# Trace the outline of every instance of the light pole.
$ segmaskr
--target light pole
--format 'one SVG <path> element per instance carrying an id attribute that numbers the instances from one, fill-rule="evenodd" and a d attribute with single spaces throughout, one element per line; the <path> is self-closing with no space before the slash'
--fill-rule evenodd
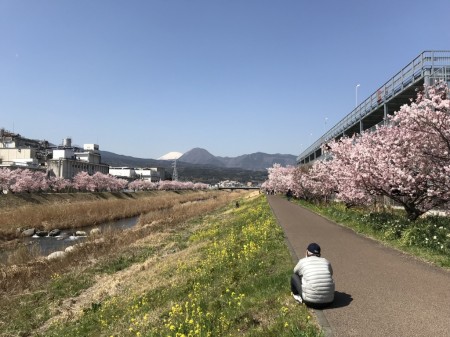
<path id="1" fill-rule="evenodd" d="M 328 117 L 325 117 L 324 122 L 324 132 L 322 138 L 322 144 L 325 140 L 326 142 L 325 135 L 327 131 L 327 123 Z"/>
<path id="2" fill-rule="evenodd" d="M 355 89 L 356 93 L 356 102 L 355 107 L 359 106 L 358 105 L 358 88 L 360 85 L 361 84 L 357 84 Z"/>

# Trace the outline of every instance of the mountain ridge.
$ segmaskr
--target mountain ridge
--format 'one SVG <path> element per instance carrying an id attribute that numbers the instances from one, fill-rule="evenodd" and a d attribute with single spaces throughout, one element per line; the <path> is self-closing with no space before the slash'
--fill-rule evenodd
<path id="1" fill-rule="evenodd" d="M 205 149 L 196 148 L 187 152 L 177 160 L 177 169 L 178 175 L 182 181 L 200 182 L 214 184 L 226 180 L 232 180 L 244 183 L 248 182 L 261 183 L 267 179 L 267 168 L 272 167 L 274 163 L 278 163 L 282 165 L 295 165 L 296 156 L 290 155 L 275 154 L 273 155 L 260 152 L 248 155 L 244 155 L 236 157 L 218 157 L 214 156 Z M 108 151 L 101 150 L 102 162 L 114 167 L 163 167 L 166 171 L 166 179 L 171 179 L 174 160 L 164 160 L 140 158 L 118 154 Z"/>
<path id="2" fill-rule="evenodd" d="M 211 165 L 219 167 L 234 168 L 240 168 L 250 170 L 265 170 L 277 163 L 283 166 L 292 165 L 296 165 L 296 156 L 287 154 L 269 154 L 261 152 L 258 152 L 250 154 L 246 154 L 235 157 L 222 157 L 213 155 L 203 148 L 194 148 L 183 154 L 178 160 L 194 164 L 198 164 Z"/>

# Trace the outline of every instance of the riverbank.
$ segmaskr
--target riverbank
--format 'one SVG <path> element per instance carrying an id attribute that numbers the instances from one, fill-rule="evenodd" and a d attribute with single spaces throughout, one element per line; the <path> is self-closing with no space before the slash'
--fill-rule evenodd
<path id="1" fill-rule="evenodd" d="M 46 205 L 62 203 L 62 204 L 67 203 L 85 201 L 89 201 L 111 199 L 138 198 L 153 193 L 157 193 L 160 191 L 151 191 L 147 192 L 138 192 L 134 193 L 122 192 L 98 192 L 94 193 L 90 192 L 68 193 L 16 193 L 0 194 L 0 210 L 4 210 L 10 208 L 14 208 L 26 206 L 33 204 L 34 205 Z"/>
<path id="2" fill-rule="evenodd" d="M 318 330 L 305 306 L 300 306 L 290 297 L 288 281 L 292 266 L 282 232 L 273 217 L 264 196 L 254 192 L 226 192 L 207 200 L 177 204 L 169 215 L 164 209 L 153 212 L 158 214 L 144 221 L 135 229 L 126 231 L 119 237 L 106 237 L 102 244 L 92 242 L 60 261 L 42 261 L 39 267 L 32 270 L 30 266 L 3 269 L 0 275 L 0 332 L 0 336 L 26 335 L 45 336 L 161 336 L 174 336 L 179 335 L 206 336 L 242 335 L 247 336 L 319 336 Z M 14 273 L 15 277 L 9 280 L 4 279 Z"/>
<path id="3" fill-rule="evenodd" d="M 54 229 L 75 229 L 125 218 L 132 217 L 166 207 L 172 203 L 178 201 L 188 202 L 205 199 L 219 195 L 219 191 L 150 191 L 146 192 L 127 193 L 125 192 L 81 193 L 26 194 L 9 194 L 0 196 L 0 245 L 20 237 L 25 229 L 35 228 L 37 230 L 50 231 Z"/>

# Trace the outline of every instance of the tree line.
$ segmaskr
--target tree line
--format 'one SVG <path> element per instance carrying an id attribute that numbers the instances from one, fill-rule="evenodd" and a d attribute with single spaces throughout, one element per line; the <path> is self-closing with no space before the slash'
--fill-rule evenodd
<path id="1" fill-rule="evenodd" d="M 374 130 L 332 140 L 322 145 L 323 160 L 317 160 L 311 166 L 283 167 L 276 164 L 268 170 L 268 180 L 262 185 L 266 190 L 278 193 L 290 193 L 299 198 L 316 201 L 338 200 L 349 206 L 374 204 L 379 196 L 388 197 L 404 208 L 409 219 L 414 220 L 431 209 L 448 206 L 450 199 L 450 105 L 448 84 L 441 82 L 418 91 L 417 97 L 408 104 L 403 105 L 394 115 L 388 117 L 384 124 Z"/>
<path id="2" fill-rule="evenodd" d="M 111 192 L 121 191 L 126 189 L 135 190 L 157 190 L 208 189 L 208 184 L 174 181 L 161 181 L 157 183 L 153 183 L 145 180 L 136 180 L 131 182 L 110 175 L 97 172 L 91 176 L 86 172 L 80 172 L 71 180 L 50 176 L 47 172 L 24 169 L 17 169 L 11 170 L 7 168 L 0 168 L 0 192 L 5 193 L 62 192 L 72 191 L 89 192 L 102 192 L 106 191 Z"/>

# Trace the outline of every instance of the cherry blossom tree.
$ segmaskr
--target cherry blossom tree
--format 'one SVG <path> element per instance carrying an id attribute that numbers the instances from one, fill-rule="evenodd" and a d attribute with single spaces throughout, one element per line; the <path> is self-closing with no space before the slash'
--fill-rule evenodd
<path id="1" fill-rule="evenodd" d="M 127 180 L 111 176 L 113 180 L 112 179 L 111 188 L 110 186 L 111 191 L 121 191 L 127 188 L 128 182 Z"/>
<path id="2" fill-rule="evenodd" d="M 160 190 L 192 190 L 205 189 L 209 188 L 207 184 L 189 182 L 173 181 L 169 180 L 159 181 L 158 188 Z"/>
<path id="3" fill-rule="evenodd" d="M 11 177 L 14 177 L 10 181 L 9 189 L 13 192 L 17 193 L 26 192 L 30 193 L 33 192 L 37 192 L 46 191 L 49 187 L 45 172 L 39 171 L 34 171 L 27 169 L 17 169 L 12 172 Z"/>
<path id="4" fill-rule="evenodd" d="M 284 194 L 291 190 L 292 192 L 293 184 L 293 174 L 295 167 L 289 166 L 284 167 L 279 164 L 273 164 L 272 168 L 268 168 L 268 177 L 267 181 L 263 184 L 262 188 L 266 189 L 268 191 L 273 191 L 276 193 L 280 193 Z"/>
<path id="5" fill-rule="evenodd" d="M 63 178 L 53 176 L 48 179 L 49 181 L 49 189 L 55 192 L 59 192 L 63 191 L 72 187 L 72 183 L 68 180 Z"/>
<path id="6" fill-rule="evenodd" d="M 34 183 L 29 170 L 22 170 L 16 169 L 18 170 L 14 170 L 14 178 L 15 179 L 11 180 L 10 190 L 15 193 L 28 192 L 32 191 L 32 186 Z"/>
<path id="7" fill-rule="evenodd" d="M 157 184 L 147 180 L 134 180 L 128 184 L 128 188 L 132 190 L 137 191 L 135 190 L 142 191 L 155 190 L 159 187 L 158 186 Z"/>
<path id="8" fill-rule="evenodd" d="M 95 191 L 96 186 L 93 181 L 92 178 L 88 173 L 83 171 L 74 176 L 73 181 L 73 187 L 78 190 L 81 191 Z"/>
<path id="9" fill-rule="evenodd" d="M 99 192 L 106 191 L 118 191 L 123 190 L 127 185 L 127 180 L 117 178 L 110 175 L 97 172 L 91 176 L 86 172 L 79 172 L 73 179 L 73 186 L 77 189 L 81 191 Z"/>
<path id="10" fill-rule="evenodd" d="M 323 149 L 326 158 L 331 160 L 316 161 L 310 168 L 298 167 L 293 170 L 276 165 L 268 169 L 269 179 L 262 185 L 266 189 L 284 193 L 290 188 L 297 197 L 312 200 L 327 200 L 333 195 L 348 206 L 373 203 L 376 196 L 386 196 L 403 206 L 409 219 L 413 220 L 433 208 L 447 205 L 450 201 L 450 110 L 449 91 L 446 83 L 439 83 L 434 86 L 427 87 L 424 92 L 420 92 L 415 101 L 401 107 L 397 113 L 386 121 L 386 125 L 379 127 L 373 132 L 365 132 L 360 135 L 330 141 Z"/>
<path id="11" fill-rule="evenodd" d="M 204 183 L 194 183 L 193 188 L 195 190 L 205 190 L 209 188 L 209 185 Z"/>
<path id="12" fill-rule="evenodd" d="M 417 100 L 409 105 L 404 105 L 386 125 L 378 128 L 375 132 L 367 132 L 357 137 L 345 138 L 329 143 L 334 170 L 330 170 L 338 181 L 338 189 L 341 196 L 354 197 L 359 192 L 360 198 L 370 200 L 370 196 L 379 195 L 387 196 L 403 206 L 410 220 L 414 220 L 422 214 L 433 208 L 447 204 L 450 200 L 450 181 L 449 177 L 450 169 L 450 124 L 448 90 L 446 85 L 440 84 L 434 87 L 427 88 L 428 95 L 419 94 Z M 346 194 L 344 190 L 350 187 Z"/>
<path id="13" fill-rule="evenodd" d="M 8 193 L 6 192 L 10 191 L 11 186 L 14 182 L 16 174 L 14 171 L 7 168 L 1 168 L 0 171 L 0 185 L 1 191 L 4 193 Z"/>
<path id="14" fill-rule="evenodd" d="M 317 201 L 328 201 L 337 190 L 336 181 L 333 174 L 330 173 L 330 162 L 324 161 L 316 161 L 311 167 L 297 167 L 293 173 L 293 181 L 292 188 L 295 196 L 306 200 Z"/>

